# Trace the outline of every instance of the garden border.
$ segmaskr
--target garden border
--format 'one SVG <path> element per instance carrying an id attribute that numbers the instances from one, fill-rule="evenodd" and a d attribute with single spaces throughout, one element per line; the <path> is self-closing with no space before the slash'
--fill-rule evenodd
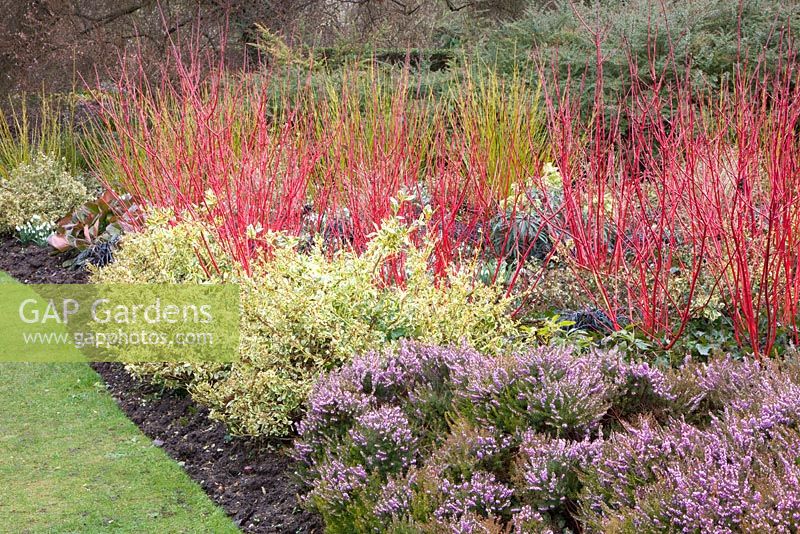
<path id="1" fill-rule="evenodd" d="M 215 503 L 222 507 L 242 530 L 249 533 L 317 532 L 322 530 L 319 516 L 301 508 L 297 495 L 300 487 L 293 474 L 293 462 L 275 443 L 229 436 L 223 423 L 209 420 L 207 408 L 196 405 L 185 392 L 167 390 L 132 377 L 120 363 L 94 363 L 90 366 L 99 374 L 122 411 L 158 446 L 183 467 L 189 476 L 196 481 Z M 61 265 L 62 258 L 50 254 L 46 249 L 33 246 L 24 247 L 11 237 L 0 237 L 0 269 L 24 283 L 84 283 L 88 281 L 87 272 L 80 270 L 68 270 Z"/>

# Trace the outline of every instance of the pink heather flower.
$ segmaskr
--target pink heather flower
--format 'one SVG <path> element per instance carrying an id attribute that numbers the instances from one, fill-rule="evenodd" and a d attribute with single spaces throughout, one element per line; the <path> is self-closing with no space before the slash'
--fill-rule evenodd
<path id="1" fill-rule="evenodd" d="M 362 466 L 348 466 L 338 460 L 334 460 L 329 463 L 322 465 L 318 470 L 319 478 L 314 488 L 307 497 L 312 501 L 322 501 L 327 506 L 335 508 L 343 508 L 351 502 L 357 492 L 366 486 L 367 474 Z"/>
<path id="2" fill-rule="evenodd" d="M 470 479 L 461 483 L 454 483 L 445 478 L 441 482 L 440 490 L 445 500 L 434 513 L 435 517 L 440 520 L 459 516 L 468 512 L 475 512 L 487 517 L 503 512 L 510 507 L 513 491 L 505 485 L 496 481 L 494 474 L 482 472 L 475 472 Z"/>
<path id="3" fill-rule="evenodd" d="M 582 441 L 570 441 L 562 439 L 556 439 L 529 431 L 523 437 L 520 454 L 523 459 L 523 477 L 525 482 L 524 493 L 526 500 L 533 502 L 540 511 L 548 510 L 563 505 L 567 498 L 576 498 L 580 489 L 580 484 L 577 474 L 578 470 L 590 464 L 599 453 L 602 445 L 602 440 L 592 441 L 587 438 Z"/>
<path id="4" fill-rule="evenodd" d="M 385 406 L 359 416 L 349 434 L 354 444 L 359 450 L 365 466 L 371 471 L 379 471 L 385 473 L 393 473 L 400 472 L 415 464 L 416 446 L 416 439 L 411 430 L 408 420 L 399 407 Z"/>
<path id="5" fill-rule="evenodd" d="M 412 487 L 416 480 L 416 473 L 410 473 L 406 479 L 389 478 L 383 488 L 380 496 L 373 510 L 376 516 L 391 520 L 390 519 L 404 515 L 408 510 L 410 505 L 413 489 Z"/>

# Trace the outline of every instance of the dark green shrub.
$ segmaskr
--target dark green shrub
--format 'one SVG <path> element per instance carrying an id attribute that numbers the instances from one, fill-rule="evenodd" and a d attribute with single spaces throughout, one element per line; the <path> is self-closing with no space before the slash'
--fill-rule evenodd
<path id="1" fill-rule="evenodd" d="M 569 72 L 577 84 L 585 73 L 585 88 L 594 87 L 597 79 L 595 39 L 601 39 L 601 50 L 605 60 L 603 67 L 604 85 L 609 94 L 624 92 L 630 83 L 630 60 L 639 65 L 639 76 L 647 82 L 649 58 L 652 53 L 657 71 L 666 71 L 671 76 L 686 74 L 685 65 L 689 65 L 689 74 L 694 82 L 702 81 L 716 88 L 721 87 L 737 65 L 745 60 L 752 65 L 761 55 L 768 68 L 776 64 L 781 56 L 782 32 L 789 27 L 797 27 L 800 20 L 800 4 L 793 0 L 745 0 L 741 2 L 726 0 L 611 0 L 600 2 L 570 2 L 563 0 L 550 4 L 533 4 L 523 17 L 500 28 L 481 48 L 481 52 L 502 71 L 509 72 L 521 65 L 537 58 L 548 60 L 557 55 L 559 79 L 563 82 Z M 592 98 L 592 91 L 584 91 L 586 100 Z"/>

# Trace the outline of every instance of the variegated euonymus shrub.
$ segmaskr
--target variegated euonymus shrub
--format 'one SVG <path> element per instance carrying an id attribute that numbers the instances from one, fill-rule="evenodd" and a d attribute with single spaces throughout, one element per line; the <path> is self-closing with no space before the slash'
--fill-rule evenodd
<path id="1" fill-rule="evenodd" d="M 450 272 L 445 280 L 435 280 L 429 268 L 431 243 L 415 244 L 412 235 L 416 227 L 397 218 L 389 219 L 374 233 L 365 252 L 358 254 L 348 250 L 327 252 L 321 246 L 303 247 L 301 240 L 283 234 L 260 231 L 252 237 L 268 241 L 269 254 L 248 276 L 231 264 L 212 263 L 211 258 L 227 257 L 200 223 L 172 221 L 169 211 L 152 214 L 144 231 L 126 236 L 113 264 L 94 271 L 94 282 L 148 282 L 171 283 L 213 281 L 240 284 L 242 298 L 241 347 L 239 360 L 232 365 L 132 365 L 130 369 L 188 389 L 198 401 L 209 406 L 213 417 L 223 420 L 234 433 L 261 436 L 284 436 L 290 432 L 310 388 L 320 373 L 336 369 L 360 352 L 394 345 L 402 339 L 416 339 L 432 343 L 467 343 L 488 352 L 496 352 L 512 343 L 518 331 L 508 312 L 509 303 L 501 287 L 476 283 L 472 267 Z M 394 279 L 402 269 L 402 284 L 386 283 L 383 275 L 391 268 Z"/>
<path id="2" fill-rule="evenodd" d="M 84 179 L 72 176 L 66 169 L 66 162 L 44 154 L 38 154 L 28 163 L 23 163 L 13 169 L 8 176 L 0 176 L 0 233 L 11 231 L 29 221 L 35 216 L 50 222 L 57 221 L 89 197 Z"/>

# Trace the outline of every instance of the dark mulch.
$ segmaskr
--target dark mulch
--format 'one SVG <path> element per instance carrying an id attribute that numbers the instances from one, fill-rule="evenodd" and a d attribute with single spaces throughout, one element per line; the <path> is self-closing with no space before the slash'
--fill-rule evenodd
<path id="1" fill-rule="evenodd" d="M 46 284 L 51 283 L 70 284 L 85 283 L 87 279 L 87 272 L 83 270 L 70 270 L 63 267 L 64 257 L 50 255 L 48 249 L 32 245 L 23 247 L 15 238 L 8 236 L 0 236 L 0 270 L 4 271 L 22 282 L 32 284 Z"/>
<path id="2" fill-rule="evenodd" d="M 93 367 L 102 377 L 122 410 L 159 446 L 171 457 L 180 463 L 191 477 L 199 483 L 212 499 L 222 507 L 244 531 L 256 533 L 318 532 L 322 530 L 319 517 L 304 510 L 299 505 L 297 494 L 300 488 L 292 476 L 293 466 L 285 451 L 277 450 L 257 441 L 229 436 L 223 424 L 209 420 L 207 409 L 197 405 L 184 393 L 161 388 L 134 378 L 118 363 L 94 363 Z M 0 269 L 25 283 L 86 283 L 87 273 L 81 270 L 68 270 L 62 267 L 62 258 L 51 256 L 46 249 L 33 246 L 23 247 L 12 238 L 0 237 Z"/>

